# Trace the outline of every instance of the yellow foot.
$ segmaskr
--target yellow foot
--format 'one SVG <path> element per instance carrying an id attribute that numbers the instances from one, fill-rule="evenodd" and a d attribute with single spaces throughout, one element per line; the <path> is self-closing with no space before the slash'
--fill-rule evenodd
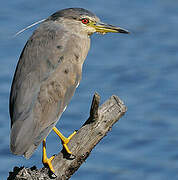
<path id="1" fill-rule="evenodd" d="M 53 129 L 55 133 L 59 136 L 62 142 L 63 146 L 66 150 L 68 154 L 72 154 L 72 153 L 69 149 L 67 145 L 72 137 L 76 134 L 76 131 L 73 132 L 68 138 L 64 137 L 60 131 L 55 127 Z"/>
<path id="2" fill-rule="evenodd" d="M 43 154 L 42 161 L 44 165 L 48 165 L 48 166 L 52 173 L 56 172 L 55 171 L 52 165 L 52 160 L 53 160 L 55 156 L 53 156 L 49 158 L 47 157 L 46 148 L 46 141 L 44 138 L 43 143 Z"/>
<path id="3" fill-rule="evenodd" d="M 45 157 L 47 158 L 43 159 L 43 163 L 44 165 L 48 165 L 49 169 L 54 173 L 55 171 L 52 165 L 52 163 L 51 163 L 55 156 L 53 156 L 49 158 Z"/>
<path id="4" fill-rule="evenodd" d="M 76 134 L 76 131 L 74 131 L 68 138 L 67 137 L 65 142 L 63 142 L 63 146 L 66 150 L 68 154 L 72 154 L 72 153 L 69 149 L 67 145 L 72 137 Z"/>

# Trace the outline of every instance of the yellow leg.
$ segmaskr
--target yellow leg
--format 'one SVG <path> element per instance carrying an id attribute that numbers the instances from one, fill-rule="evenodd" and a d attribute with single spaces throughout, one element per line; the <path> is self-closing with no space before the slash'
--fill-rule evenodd
<path id="1" fill-rule="evenodd" d="M 60 131 L 55 127 L 54 126 L 53 130 L 60 138 L 62 142 L 65 149 L 66 149 L 67 153 L 72 154 L 72 153 L 69 149 L 67 145 L 72 137 L 76 134 L 76 131 L 73 132 L 68 138 L 64 137 Z"/>
<path id="2" fill-rule="evenodd" d="M 50 158 L 47 157 L 46 148 L 46 139 L 44 139 L 43 142 L 43 154 L 42 161 L 45 166 L 47 164 L 50 170 L 54 173 L 55 171 L 53 167 L 51 162 L 54 158 L 54 156 L 53 156 Z"/>

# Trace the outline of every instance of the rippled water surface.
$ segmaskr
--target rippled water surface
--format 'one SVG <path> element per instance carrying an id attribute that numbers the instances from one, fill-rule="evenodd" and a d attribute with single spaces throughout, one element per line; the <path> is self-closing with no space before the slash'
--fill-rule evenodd
<path id="1" fill-rule="evenodd" d="M 17 31 L 34 22 L 47 17 L 54 12 L 60 9 L 68 7 L 83 7 L 90 10 L 95 13 L 105 22 L 112 24 L 118 25 L 131 31 L 131 35 L 119 34 L 96 35 L 92 36 L 92 45 L 83 69 L 83 77 L 81 83 L 76 92 L 74 97 L 57 126 L 65 135 L 69 135 L 73 130 L 78 128 L 88 117 L 91 100 L 95 90 L 101 95 L 102 102 L 109 98 L 113 94 L 118 95 L 124 102 L 128 108 L 128 110 L 124 117 L 114 126 L 112 130 L 92 152 L 91 155 L 71 179 L 74 180 L 109 180 L 177 180 L 178 176 L 178 82 L 178 40 L 177 36 L 178 24 L 178 1 L 174 0 L 151 0 L 147 1 L 135 0 L 131 1 L 127 0 L 95 1 L 82 1 L 76 0 L 60 1 L 32 0 L 30 1 L 21 0 L 7 1 L 1 2 L 0 21 L 0 100 L 0 160 L 1 165 L 0 172 L 1 179 L 6 179 L 10 170 L 16 165 L 29 167 L 35 165 L 42 168 L 41 159 L 41 145 L 30 159 L 26 160 L 22 157 L 12 155 L 9 150 L 9 141 L 10 121 L 8 113 L 8 105 L 9 93 L 12 79 L 19 56 L 26 41 L 32 33 L 35 28 L 28 30 L 22 34 L 15 38 L 11 38 Z M 52 132 L 47 140 L 48 154 L 51 155 L 58 152 L 61 147 L 58 142 L 58 138 Z"/>

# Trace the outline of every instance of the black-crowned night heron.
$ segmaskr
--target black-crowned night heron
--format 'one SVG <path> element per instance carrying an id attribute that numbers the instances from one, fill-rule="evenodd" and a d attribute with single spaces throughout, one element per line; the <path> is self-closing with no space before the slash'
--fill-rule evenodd
<path id="1" fill-rule="evenodd" d="M 67 106 L 80 82 L 82 73 L 82 67 L 90 47 L 90 35 L 96 32 L 104 34 L 109 32 L 118 33 L 124 33 L 128 34 L 128 31 L 118 27 L 102 23 L 96 15 L 87 10 L 80 8 L 69 8 L 56 12 L 44 21 L 34 32 L 27 42 L 22 52 L 17 66 L 12 85 L 10 97 L 10 108 L 11 126 L 10 147 L 13 154 L 22 155 L 29 159 L 40 143 L 43 141 L 43 163 L 48 165 L 51 171 L 55 172 L 50 161 L 55 157 L 47 158 L 46 151 L 46 138 L 52 129 L 61 138 L 64 147 L 69 154 L 71 153 L 67 146 L 68 142 L 75 133 L 75 132 L 67 138 L 63 136 L 55 126 Z"/>

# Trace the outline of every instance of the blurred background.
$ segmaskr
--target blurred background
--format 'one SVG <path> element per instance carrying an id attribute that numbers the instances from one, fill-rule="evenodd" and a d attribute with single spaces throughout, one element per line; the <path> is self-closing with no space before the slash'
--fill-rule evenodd
<path id="1" fill-rule="evenodd" d="M 76 129 L 78 129 L 88 117 L 91 102 L 94 92 L 98 92 L 101 96 L 102 102 L 109 98 L 112 94 L 119 96 L 124 102 L 129 109 L 123 118 L 114 126 L 112 130 L 96 147 L 92 152 L 90 156 L 77 172 L 72 176 L 71 180 L 106 180 L 110 179 L 115 180 L 145 180 L 177 180 L 178 176 L 178 62 L 178 40 L 177 36 L 178 28 L 178 1 L 174 0 L 154 0 L 144 1 L 138 0 L 100 1 L 58 0 L 49 1 L 45 0 L 33 0 L 29 1 L 22 0 L 2 1 L 0 11 L 0 120 L 0 179 L 6 179 L 8 176 L 8 172 L 12 170 L 14 166 L 23 166 L 30 167 L 35 165 L 39 168 L 42 167 L 41 158 L 41 145 L 29 160 L 10 154 L 9 146 L 10 120 L 8 110 L 8 106 L 10 87 L 17 62 L 23 47 L 27 40 L 36 27 L 30 29 L 14 38 L 12 37 L 16 32 L 37 21 L 46 18 L 57 10 L 70 7 L 83 7 L 97 14 L 101 19 L 104 22 L 125 28 L 132 32 L 130 35 L 120 34 L 92 35 L 92 41 L 91 48 L 83 69 L 83 78 L 70 104 L 58 124 L 57 127 L 67 136 Z M 47 145 L 48 157 L 58 152 L 62 147 L 57 136 L 52 132 L 47 139 Z"/>

